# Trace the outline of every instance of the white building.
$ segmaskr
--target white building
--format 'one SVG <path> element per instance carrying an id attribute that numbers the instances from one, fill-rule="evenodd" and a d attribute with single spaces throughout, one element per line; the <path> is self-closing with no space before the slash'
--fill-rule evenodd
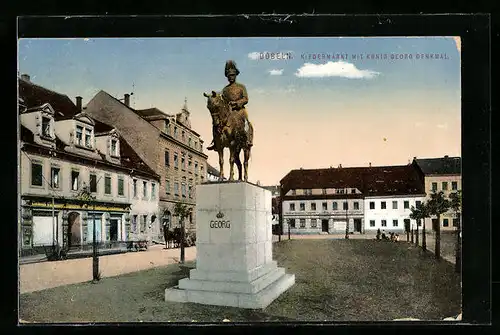
<path id="1" fill-rule="evenodd" d="M 283 227 L 285 233 L 290 225 L 291 234 L 346 233 L 346 227 L 349 233 L 363 233 L 387 227 L 387 231 L 399 232 L 404 231 L 404 222 L 409 219 L 410 209 L 417 201 L 421 201 L 425 195 L 423 188 L 423 183 L 417 170 L 413 164 L 404 166 L 366 167 L 315 169 L 302 169 L 290 171 L 280 182 L 284 194 L 282 207 Z"/>

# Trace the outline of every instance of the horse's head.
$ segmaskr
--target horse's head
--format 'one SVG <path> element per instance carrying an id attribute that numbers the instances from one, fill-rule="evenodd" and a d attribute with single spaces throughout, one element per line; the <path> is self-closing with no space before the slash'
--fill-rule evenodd
<path id="1" fill-rule="evenodd" d="M 213 91 L 209 94 L 205 93 L 202 94 L 207 98 L 207 107 L 211 114 L 214 124 L 217 125 L 223 120 L 227 119 L 228 113 L 229 112 L 228 107 L 228 103 L 226 102 L 221 94 Z"/>

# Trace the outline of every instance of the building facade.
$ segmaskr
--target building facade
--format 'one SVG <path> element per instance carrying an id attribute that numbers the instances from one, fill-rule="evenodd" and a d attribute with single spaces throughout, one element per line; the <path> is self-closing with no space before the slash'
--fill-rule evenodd
<path id="1" fill-rule="evenodd" d="M 418 172 L 413 165 L 401 166 L 367 167 L 316 169 L 302 169 L 290 171 L 280 182 L 283 196 L 282 207 L 282 215 L 285 232 L 289 224 L 291 233 L 298 234 L 339 233 L 364 233 L 370 231 L 375 231 L 379 228 L 395 232 L 404 231 L 404 221 L 409 219 L 409 206 L 414 205 L 416 201 L 421 201 L 424 195 L 423 184 L 420 180 Z"/>
<path id="2" fill-rule="evenodd" d="M 207 161 L 207 155 L 203 153 L 203 141 L 190 125 L 190 114 L 185 103 L 181 111 L 174 115 L 165 114 L 157 108 L 143 109 L 139 110 L 131 108 L 129 102 L 129 95 L 124 96 L 123 102 L 113 97 L 104 91 L 100 91 L 86 106 L 86 112 L 96 119 L 111 125 L 116 128 L 127 142 L 131 145 L 148 167 L 155 171 L 161 177 L 158 190 L 160 208 L 158 217 L 162 223 L 166 221 L 169 228 L 179 225 L 178 219 L 174 216 L 174 207 L 176 203 L 184 203 L 193 209 L 192 214 L 187 223 L 186 228 L 194 230 L 196 219 L 194 207 L 196 203 L 195 185 L 206 181 Z M 158 233 L 162 233 L 162 225 L 160 225 Z"/>
<path id="3" fill-rule="evenodd" d="M 39 252 L 48 245 L 59 245 L 65 248 L 82 248 L 92 242 L 94 227 L 96 231 L 96 238 L 99 243 L 108 244 L 130 240 L 131 234 L 129 212 L 134 203 L 129 194 L 130 177 L 139 177 L 150 182 L 157 183 L 160 179 L 152 170 L 140 168 L 140 159 L 115 129 L 97 121 L 81 111 L 80 98 L 76 99 L 76 105 L 66 96 L 33 84 L 26 75 L 19 79 L 19 95 L 21 103 L 19 107 L 20 137 L 20 188 L 21 200 L 20 241 L 21 255 Z M 93 199 L 82 199 L 84 189 Z M 151 206 L 155 207 L 153 200 Z"/>
<path id="4" fill-rule="evenodd" d="M 420 159 L 414 158 L 413 162 L 418 166 L 424 178 L 426 196 L 425 201 L 429 200 L 432 193 L 442 191 L 445 197 L 449 199 L 449 195 L 462 189 L 461 176 L 461 157 L 453 157 L 445 156 L 441 158 L 426 158 Z M 441 215 L 440 224 L 442 230 L 455 230 L 458 226 L 458 218 L 452 210 L 449 211 Z M 433 229 L 437 223 L 437 218 L 425 218 L 426 229 Z"/>

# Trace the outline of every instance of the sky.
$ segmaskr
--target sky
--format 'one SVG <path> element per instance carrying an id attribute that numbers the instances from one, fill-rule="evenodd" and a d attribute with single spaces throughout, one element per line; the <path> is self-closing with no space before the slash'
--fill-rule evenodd
<path id="1" fill-rule="evenodd" d="M 245 85 L 249 96 L 247 110 L 254 127 L 254 143 L 249 164 L 249 181 L 273 186 L 292 169 L 305 169 L 358 166 L 403 165 L 415 157 L 425 158 L 461 155 L 461 116 L 460 39 L 452 37 L 428 37 L 308 38 L 114 38 L 70 39 L 20 39 L 18 45 L 18 72 L 29 74 L 33 83 L 67 95 L 74 101 L 76 96 L 83 96 L 83 106 L 101 89 L 118 98 L 132 91 L 131 106 L 137 109 L 156 107 L 168 114 L 178 114 L 187 98 L 192 128 L 201 135 L 207 147 L 211 140 L 211 118 L 202 92 L 219 91 L 228 83 L 223 73 L 225 62 L 230 59 L 235 61 L 240 72 L 237 81 Z M 217 152 L 206 151 L 209 164 L 219 169 Z M 270 60 L 270 52 L 280 56 Z M 227 161 L 224 168 L 227 177 L 229 170 Z M 440 56 L 428 58 L 430 54 Z"/>

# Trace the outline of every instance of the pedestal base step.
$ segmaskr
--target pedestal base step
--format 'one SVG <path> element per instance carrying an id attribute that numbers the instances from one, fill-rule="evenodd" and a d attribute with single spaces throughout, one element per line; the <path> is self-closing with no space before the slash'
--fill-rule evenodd
<path id="1" fill-rule="evenodd" d="M 165 301 L 188 302 L 210 305 L 227 306 L 252 309 L 262 309 L 266 307 L 280 295 L 295 283 L 295 275 L 291 274 L 284 274 L 281 268 L 277 268 L 281 271 L 274 273 L 279 273 L 279 276 L 271 283 L 256 293 L 243 293 L 233 292 L 213 291 L 209 290 L 215 288 L 220 284 L 211 284 L 203 283 L 201 289 L 181 289 L 177 286 L 172 288 L 165 289 Z"/>

